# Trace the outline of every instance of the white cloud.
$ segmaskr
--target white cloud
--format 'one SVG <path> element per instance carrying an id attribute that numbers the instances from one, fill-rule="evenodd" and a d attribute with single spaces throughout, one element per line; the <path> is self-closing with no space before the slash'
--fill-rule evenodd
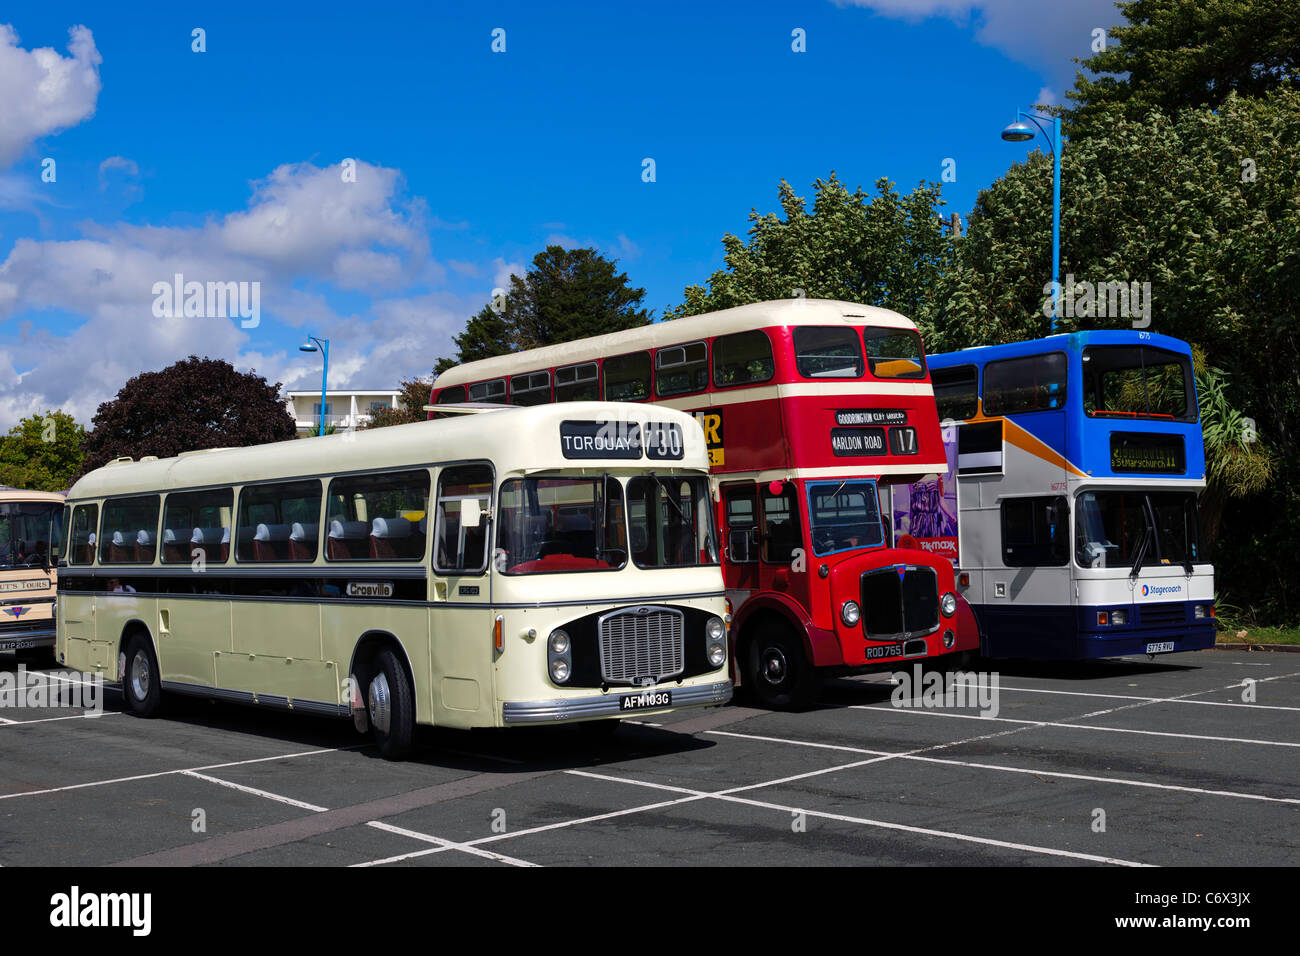
<path id="1" fill-rule="evenodd" d="M 78 124 L 93 114 L 101 85 L 98 68 L 102 61 L 90 30 L 83 26 L 70 28 L 69 57 L 62 56 L 50 46 L 26 51 L 19 46 L 19 36 L 11 25 L 0 24 L 0 168 L 12 164 L 34 140 L 49 133 Z"/>
<path id="2" fill-rule="evenodd" d="M 493 279 L 494 287 L 506 289 L 510 288 L 511 275 L 523 278 L 527 275 L 527 266 L 517 262 L 508 262 L 500 257 L 493 259 L 494 274 Z"/>
<path id="3" fill-rule="evenodd" d="M 448 295 L 418 294 L 374 301 L 362 314 L 340 314 L 331 307 L 328 289 L 407 290 L 442 270 L 429 260 L 422 204 L 404 199 L 398 171 L 358 163 L 356 183 L 342 183 L 338 166 L 284 165 L 254 187 L 249 207 L 191 228 L 86 224 L 79 239 L 46 241 L 19 238 L 0 265 L 0 321 L 25 318 L 15 337 L 0 347 L 0 430 L 20 417 L 47 408 L 62 408 L 84 423 L 133 375 L 166 366 L 191 354 L 220 357 L 298 389 L 319 382 L 320 362 L 306 362 L 296 348 L 266 350 L 265 339 L 274 322 L 331 339 L 330 385 L 393 386 L 403 377 L 427 373 L 438 354 L 450 354 L 450 337 L 482 303 L 461 302 Z M 187 281 L 260 282 L 262 328 L 242 329 L 237 318 L 155 318 L 153 284 L 172 281 L 177 272 Z M 84 317 L 80 327 L 56 331 L 48 315 Z M 493 268 L 523 270 L 498 258 Z"/>
<path id="4" fill-rule="evenodd" d="M 1071 0 L 1059 3 L 1045 3 L 1041 0 L 833 0 L 837 5 L 864 7 L 882 15 L 914 22 L 933 17 L 944 17 L 962 26 L 974 26 L 976 40 L 1003 53 L 1011 59 L 1041 72 L 1060 90 L 1071 86 L 1080 67 L 1072 62 L 1073 56 L 1084 60 L 1092 55 L 1093 29 L 1106 29 L 1125 22 L 1113 0 Z"/>

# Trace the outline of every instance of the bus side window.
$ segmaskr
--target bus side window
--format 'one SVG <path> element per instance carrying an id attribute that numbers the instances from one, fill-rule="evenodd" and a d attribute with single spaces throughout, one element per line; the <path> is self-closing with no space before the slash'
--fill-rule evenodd
<path id="1" fill-rule="evenodd" d="M 490 507 L 492 483 L 492 471 L 488 465 L 463 465 L 443 469 L 438 480 L 435 533 L 434 566 L 436 571 L 457 574 L 482 574 L 487 568 L 488 523 L 486 515 Z M 463 503 L 468 498 L 478 499 L 480 513 L 477 524 L 462 523 Z"/>
<path id="2" fill-rule="evenodd" d="M 726 512 L 727 538 L 727 558 L 732 563 L 755 563 L 758 559 L 758 529 L 756 509 L 756 488 L 752 483 L 724 485 L 723 490 Z"/>
<path id="3" fill-rule="evenodd" d="M 1004 564 L 1009 567 L 1059 566 L 1068 564 L 1069 548 L 1069 510 L 1067 500 L 1061 495 L 1005 499 L 1001 505 L 1002 545 Z"/>
<path id="4" fill-rule="evenodd" d="M 973 418 L 978 410 L 978 373 L 974 364 L 954 367 L 930 370 L 937 410 L 940 420 L 964 421 Z"/>
<path id="5" fill-rule="evenodd" d="M 94 559 L 98 518 L 98 505 L 80 505 L 73 509 L 71 521 L 69 553 L 69 565 L 90 565 Z"/>

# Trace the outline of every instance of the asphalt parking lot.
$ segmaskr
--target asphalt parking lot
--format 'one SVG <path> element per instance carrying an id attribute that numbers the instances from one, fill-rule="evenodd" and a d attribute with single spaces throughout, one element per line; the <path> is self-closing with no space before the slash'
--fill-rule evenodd
<path id="1" fill-rule="evenodd" d="M 1300 656 L 1280 653 L 1202 653 L 1051 666 L 1001 663 L 996 707 L 896 707 L 888 674 L 830 681 L 816 710 L 777 714 L 738 705 L 649 717 L 604 739 L 560 728 L 465 732 L 421 728 L 414 760 L 387 762 L 348 723 L 172 697 L 165 717 L 143 721 L 122 713 L 120 695 L 110 688 L 99 717 L 74 708 L 0 708 L 0 865 L 564 866 L 803 865 L 1296 866 L 1300 860 Z M 15 673 L 14 656 L 2 654 L 0 673 Z"/>

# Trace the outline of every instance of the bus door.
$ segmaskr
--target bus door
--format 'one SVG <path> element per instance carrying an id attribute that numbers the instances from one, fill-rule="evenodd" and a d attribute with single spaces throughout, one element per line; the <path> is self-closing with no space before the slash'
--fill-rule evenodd
<path id="1" fill-rule="evenodd" d="M 492 541 L 499 516 L 492 514 L 493 468 L 488 462 L 446 466 L 437 472 L 435 502 L 432 514 L 432 571 L 429 588 L 429 620 L 432 702 L 435 723 L 442 709 L 476 712 L 492 701 L 495 657 L 491 616 Z"/>
<path id="2" fill-rule="evenodd" d="M 1038 495 L 1004 496 L 999 500 L 1000 542 L 1003 568 L 992 570 L 988 584 L 991 599 L 984 606 L 982 615 L 992 657 L 1076 657 L 1078 636 L 1071 567 L 1070 511 L 1066 496 L 1058 494 Z"/>
<path id="3" fill-rule="evenodd" d="M 755 590 L 760 588 L 760 560 L 757 490 L 755 483 L 742 481 L 721 484 L 723 512 L 724 579 L 728 598 L 737 611 Z"/>

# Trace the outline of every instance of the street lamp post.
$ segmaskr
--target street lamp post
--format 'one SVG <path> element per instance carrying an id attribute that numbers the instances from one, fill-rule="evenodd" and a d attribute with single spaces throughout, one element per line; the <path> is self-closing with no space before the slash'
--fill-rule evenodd
<path id="1" fill-rule="evenodd" d="M 1050 135 L 1038 116 L 1017 109 L 1017 121 L 1007 126 L 1001 134 L 1003 140 L 1014 142 L 1033 140 L 1035 131 L 1020 119 L 1029 119 L 1048 140 L 1054 159 L 1053 204 L 1053 257 L 1052 272 L 1053 310 L 1051 322 L 1051 332 L 1055 335 L 1060 306 L 1061 287 L 1059 279 L 1060 239 L 1060 191 L 1062 142 L 1060 117 L 1053 118 L 1053 127 Z"/>
<path id="2" fill-rule="evenodd" d="M 326 391 L 328 367 L 329 345 L 329 339 L 321 339 L 308 335 L 305 343 L 299 347 L 302 352 L 315 352 L 319 349 L 322 353 L 323 357 L 322 386 L 318 435 L 323 437 L 325 433 L 326 405 Z"/>

